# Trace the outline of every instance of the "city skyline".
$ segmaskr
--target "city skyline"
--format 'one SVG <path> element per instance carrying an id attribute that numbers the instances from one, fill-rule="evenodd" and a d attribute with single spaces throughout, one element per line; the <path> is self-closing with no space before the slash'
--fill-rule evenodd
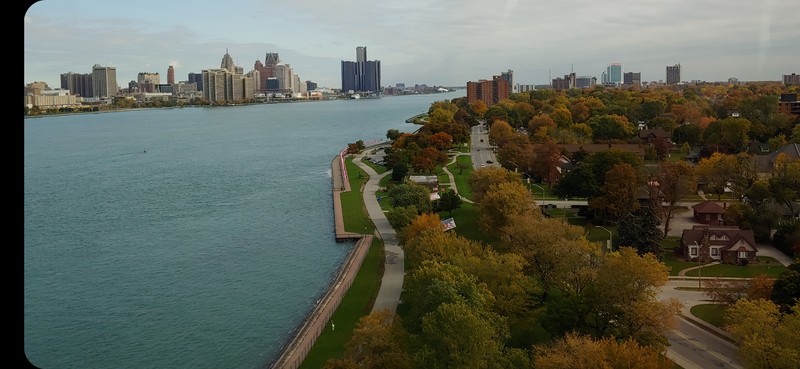
<path id="1" fill-rule="evenodd" d="M 665 66 L 682 64 L 681 80 L 724 81 L 732 77 L 742 81 L 780 81 L 782 75 L 797 72 L 800 50 L 795 46 L 800 34 L 788 0 L 759 3 L 739 0 L 725 2 L 681 0 L 667 3 L 621 0 L 598 2 L 575 0 L 557 3 L 509 1 L 495 5 L 474 0 L 452 4 L 417 2 L 398 4 L 376 4 L 360 1 L 327 2 L 307 1 L 288 3 L 234 0 L 221 7 L 186 1 L 155 2 L 146 0 L 122 7 L 95 0 L 44 0 L 33 4 L 24 15 L 24 83 L 40 81 L 57 88 L 61 73 L 90 73 L 93 65 L 116 68 L 118 83 L 123 86 L 143 72 L 166 75 L 169 65 L 174 65 L 176 82 L 186 80 L 188 74 L 216 67 L 227 48 L 236 65 L 247 71 L 268 52 L 277 52 L 305 80 L 315 81 L 321 87 L 340 87 L 341 61 L 351 60 L 355 46 L 369 46 L 371 59 L 382 60 L 382 85 L 391 87 L 397 83 L 455 86 L 505 70 L 513 70 L 517 84 L 548 84 L 551 77 L 571 73 L 599 77 L 610 63 L 623 63 L 623 72 L 640 71 L 642 82 L 666 80 Z"/>

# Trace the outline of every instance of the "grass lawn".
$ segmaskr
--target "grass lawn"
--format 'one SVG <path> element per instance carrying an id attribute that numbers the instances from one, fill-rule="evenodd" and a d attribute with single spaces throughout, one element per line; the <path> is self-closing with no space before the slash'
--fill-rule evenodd
<path id="1" fill-rule="evenodd" d="M 660 242 L 663 252 L 663 263 L 670 267 L 670 276 L 677 276 L 681 270 L 692 267 L 698 266 L 698 263 L 689 261 L 685 261 L 675 254 L 674 250 L 679 247 L 680 239 L 674 236 L 672 237 L 667 237 Z"/>
<path id="2" fill-rule="evenodd" d="M 389 170 L 387 167 L 376 164 L 371 161 L 364 158 L 362 158 L 361 162 L 372 168 L 377 174 L 381 174 L 384 173 Z"/>
<path id="3" fill-rule="evenodd" d="M 374 229 L 373 224 L 369 217 L 363 204 L 363 198 L 360 190 L 368 178 L 367 174 L 355 164 L 353 163 L 352 158 L 347 158 L 345 162 L 351 187 L 351 191 L 341 193 L 341 198 L 344 226 L 346 231 L 357 233 L 372 233 Z"/>
<path id="4" fill-rule="evenodd" d="M 702 268 L 702 277 L 737 277 L 750 278 L 764 274 L 775 277 L 787 269 L 776 260 L 770 257 L 757 257 L 758 261 L 744 266 L 725 264 L 714 265 Z M 686 273 L 687 276 L 697 276 L 699 271 L 693 270 Z"/>
<path id="5" fill-rule="evenodd" d="M 727 305 L 721 304 L 702 304 L 694 306 L 690 309 L 691 314 L 700 319 L 717 327 L 722 328 L 724 324 L 723 318 Z"/>
<path id="6" fill-rule="evenodd" d="M 350 338 L 353 330 L 361 317 L 369 314 L 380 286 L 384 263 L 383 242 L 375 237 L 351 286 L 346 293 L 331 319 L 336 327 L 335 331 L 326 328 L 321 334 L 299 368 L 304 369 L 317 369 L 322 368 L 327 360 L 341 357 L 345 350 L 345 345 Z"/>
<path id="7" fill-rule="evenodd" d="M 457 163 L 448 166 L 448 170 L 453 174 L 455 183 L 459 194 L 463 197 L 469 199 L 471 198 L 471 190 L 468 182 L 473 170 L 470 156 L 457 156 Z M 463 170 L 459 169 L 459 164 L 465 167 Z"/>

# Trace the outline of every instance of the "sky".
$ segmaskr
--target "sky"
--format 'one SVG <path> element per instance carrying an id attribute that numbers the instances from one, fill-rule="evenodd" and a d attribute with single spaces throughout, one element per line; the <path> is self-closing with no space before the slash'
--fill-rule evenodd
<path id="1" fill-rule="evenodd" d="M 252 70 L 257 59 L 263 62 L 268 51 L 278 53 L 282 62 L 290 65 L 303 82 L 309 80 L 322 87 L 341 88 L 341 61 L 355 61 L 357 46 L 367 47 L 367 59 L 381 61 L 381 86 L 425 84 L 432 86 L 460 86 L 512 70 L 515 84 L 548 84 L 550 79 L 574 72 L 579 76 L 600 77 L 610 63 L 622 63 L 623 72 L 640 72 L 642 81 L 666 80 L 666 65 L 681 64 L 682 80 L 723 81 L 736 77 L 739 81 L 778 81 L 785 74 L 800 73 L 800 22 L 796 0 L 370 0 L 135 0 L 42 0 L 32 4 L 24 14 L 24 84 L 40 81 L 58 89 L 61 73 L 91 73 L 92 65 L 115 67 L 120 87 L 137 78 L 138 73 L 158 73 L 165 84 L 168 65 L 174 65 L 176 81 L 186 81 L 189 73 L 199 73 L 204 69 L 219 68 L 226 50 L 245 72 Z"/>

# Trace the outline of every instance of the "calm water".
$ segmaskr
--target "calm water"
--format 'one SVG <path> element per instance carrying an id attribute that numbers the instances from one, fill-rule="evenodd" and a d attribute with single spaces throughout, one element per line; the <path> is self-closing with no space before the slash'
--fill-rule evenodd
<path id="1" fill-rule="evenodd" d="M 24 340 L 26 358 L 40 368 L 263 368 L 270 364 L 328 287 L 352 244 L 334 242 L 330 166 L 333 156 L 352 142 L 384 139 L 388 128 L 409 132 L 417 128 L 403 120 L 427 110 L 431 102 L 463 96 L 462 91 L 448 94 L 394 97 L 372 100 L 314 102 L 208 108 L 162 109 L 28 119 L 24 121 Z"/>

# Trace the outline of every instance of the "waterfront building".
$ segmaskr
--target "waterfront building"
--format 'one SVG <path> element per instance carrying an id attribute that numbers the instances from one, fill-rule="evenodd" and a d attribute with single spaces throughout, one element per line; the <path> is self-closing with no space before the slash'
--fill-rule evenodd
<path id="1" fill-rule="evenodd" d="M 681 79 L 681 64 L 674 64 L 676 65 L 666 67 L 666 85 L 674 85 L 680 83 Z"/>
<path id="2" fill-rule="evenodd" d="M 92 68 L 93 97 L 102 98 L 106 98 L 115 96 L 118 90 L 118 86 L 116 78 L 116 67 L 105 67 L 95 64 Z"/>
<path id="3" fill-rule="evenodd" d="M 173 65 L 169 65 L 167 72 L 167 83 L 170 84 L 175 84 L 174 73 L 174 69 Z"/>
<path id="4" fill-rule="evenodd" d="M 226 69 L 210 69 L 202 71 L 203 81 L 203 97 L 212 103 L 220 104 L 233 103 L 238 103 L 254 98 L 254 83 L 252 77 L 246 77 L 239 73 L 232 72 Z"/>
<path id="5" fill-rule="evenodd" d="M 371 61 L 367 59 L 367 51 L 365 46 L 360 46 L 356 48 L 356 61 L 341 61 L 341 69 L 342 91 L 346 93 L 351 91 L 355 93 L 360 92 L 381 93 L 381 82 L 380 84 L 381 75 L 380 60 L 375 60 Z"/>
<path id="6" fill-rule="evenodd" d="M 93 97 L 93 91 L 92 74 L 87 73 L 83 74 L 68 72 L 60 75 L 60 85 L 61 89 L 69 90 L 71 94 L 83 97 Z"/>
<path id="7" fill-rule="evenodd" d="M 196 85 L 196 90 L 199 91 L 203 91 L 203 80 L 202 73 L 189 73 L 187 79 L 187 83 L 192 84 L 190 83 L 195 83 Z"/>

